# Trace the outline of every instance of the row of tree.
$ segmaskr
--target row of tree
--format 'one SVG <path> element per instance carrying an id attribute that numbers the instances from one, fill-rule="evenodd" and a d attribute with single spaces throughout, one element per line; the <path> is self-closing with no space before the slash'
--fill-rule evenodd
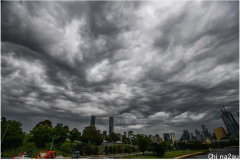
<path id="1" fill-rule="evenodd" d="M 28 140 L 28 142 L 34 142 L 37 147 L 45 147 L 47 143 L 52 142 L 53 140 L 54 144 L 62 144 L 66 141 L 67 137 L 71 142 L 71 143 L 76 140 L 80 140 L 80 136 L 79 131 L 75 128 L 74 128 L 70 131 L 68 126 L 61 127 L 61 126 L 52 127 L 52 125 L 51 121 L 47 120 L 38 123 L 30 132 L 31 137 Z"/>

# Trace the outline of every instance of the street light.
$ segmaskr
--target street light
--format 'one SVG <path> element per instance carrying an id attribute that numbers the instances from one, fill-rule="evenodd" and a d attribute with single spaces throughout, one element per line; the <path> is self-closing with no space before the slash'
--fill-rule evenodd
<path id="1" fill-rule="evenodd" d="M 52 147 L 55 135 L 54 137 L 53 135 L 52 145 L 51 143 L 50 152 L 52 149 Z"/>
<path id="2" fill-rule="evenodd" d="M 2 139 L 1 142 L 2 143 L 4 137 L 8 128 L 9 124 L 8 125 L 6 129 Z"/>

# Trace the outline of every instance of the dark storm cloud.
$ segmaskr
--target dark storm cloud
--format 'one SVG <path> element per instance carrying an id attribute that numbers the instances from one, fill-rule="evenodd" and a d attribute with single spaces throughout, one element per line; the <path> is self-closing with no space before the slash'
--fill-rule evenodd
<path id="1" fill-rule="evenodd" d="M 220 118 L 220 107 L 225 105 L 230 112 L 238 112 L 239 96 L 239 64 L 239 15 L 238 2 L 3 2 L 2 7 L 2 46 L 2 67 L 2 91 L 2 116 L 9 118 L 14 118 L 23 122 L 24 130 L 28 130 L 41 120 L 50 119 L 54 123 L 61 122 L 81 130 L 89 124 L 91 114 L 97 116 L 97 127 L 102 130 L 108 130 L 108 116 L 114 116 L 115 132 L 130 130 L 138 133 L 155 134 L 161 134 L 165 132 L 175 132 L 179 137 L 183 128 L 191 130 L 200 129 L 200 125 L 208 123 L 207 127 L 212 130 L 220 125 L 224 126 Z M 141 131 L 146 127 L 148 131 Z"/>

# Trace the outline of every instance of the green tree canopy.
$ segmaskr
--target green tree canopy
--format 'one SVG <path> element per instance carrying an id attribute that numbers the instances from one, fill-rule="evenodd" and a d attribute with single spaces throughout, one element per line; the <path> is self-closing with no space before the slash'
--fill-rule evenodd
<path id="1" fill-rule="evenodd" d="M 1 120 L 1 122 L 6 122 L 6 118 L 4 117 L 2 117 Z"/>
<path id="2" fill-rule="evenodd" d="M 172 150 L 172 144 L 169 142 L 164 141 L 160 144 L 164 147 L 165 150 Z"/>
<path id="3" fill-rule="evenodd" d="M 154 147 L 153 152 L 156 152 L 157 155 L 161 157 L 165 154 L 166 149 L 164 147 L 162 143 L 161 144 L 155 143 L 153 143 L 152 146 Z"/>
<path id="4" fill-rule="evenodd" d="M 53 134 L 53 129 L 48 125 L 45 125 L 41 126 L 37 127 L 37 126 L 33 128 L 30 132 L 33 136 L 28 140 L 29 142 L 33 142 L 39 147 L 45 147 L 46 143 L 52 142 Z"/>
<path id="5" fill-rule="evenodd" d="M 112 140 L 110 136 L 106 136 L 105 139 L 106 141 L 111 142 L 112 142 Z"/>
<path id="6" fill-rule="evenodd" d="M 1 124 L 1 138 L 2 142 L 1 146 L 1 150 L 2 154 L 6 149 L 14 149 L 22 145 L 23 144 L 23 140 L 25 136 L 23 132 L 21 126 L 23 125 L 18 121 L 13 120 L 9 120 L 7 121 L 2 121 Z M 6 135 L 5 133 L 6 131 Z M 4 135 L 4 139 L 3 137 Z"/>
<path id="7" fill-rule="evenodd" d="M 24 146 L 23 151 L 27 151 L 28 152 L 34 150 L 32 149 L 36 149 L 36 146 L 34 142 L 29 142 L 25 145 Z"/>
<path id="8" fill-rule="evenodd" d="M 72 142 L 76 140 L 79 140 L 80 139 L 80 135 L 78 130 L 75 128 L 73 128 L 69 133 L 68 139 L 69 138 L 71 142 L 71 146 L 72 144 Z"/>
<path id="9" fill-rule="evenodd" d="M 66 124 L 65 126 L 62 127 L 66 129 L 69 131 L 69 128 Z"/>
<path id="10" fill-rule="evenodd" d="M 45 121 L 39 122 L 36 126 L 36 127 L 48 125 L 48 126 L 52 127 L 52 122 L 48 120 L 43 120 Z"/>
<path id="11" fill-rule="evenodd" d="M 83 133 L 81 137 L 81 141 L 85 143 L 91 143 L 95 145 L 101 145 L 101 144 L 103 140 L 103 138 L 101 136 L 100 130 L 97 130 L 93 128 L 90 126 L 86 127 L 85 126 L 85 130 L 84 128 Z"/>
<path id="12" fill-rule="evenodd" d="M 52 129 L 52 133 L 54 136 L 54 144 L 60 144 L 58 143 L 63 144 L 65 142 L 68 136 L 68 130 L 67 130 L 64 128 L 60 126 L 57 126 Z"/>
<path id="13" fill-rule="evenodd" d="M 80 153 L 82 156 L 84 152 L 86 156 L 87 153 L 87 155 L 91 155 L 92 153 L 92 148 L 90 144 L 84 143 L 79 143 L 81 144 L 77 144 L 75 150 L 80 151 Z"/>
<path id="14" fill-rule="evenodd" d="M 137 135 L 137 141 L 136 139 L 137 143 L 138 146 L 140 151 L 143 152 L 143 155 L 144 153 L 147 149 L 148 147 L 151 143 L 152 142 L 151 139 L 146 136 L 141 135 Z"/>
<path id="15" fill-rule="evenodd" d="M 60 150 L 69 154 L 71 153 L 71 148 L 70 144 L 66 143 L 64 143 L 63 145 L 62 143 Z"/>
<path id="16" fill-rule="evenodd" d="M 120 140 L 117 135 L 117 134 L 112 132 L 110 135 L 111 138 L 113 142 L 119 141 Z"/>

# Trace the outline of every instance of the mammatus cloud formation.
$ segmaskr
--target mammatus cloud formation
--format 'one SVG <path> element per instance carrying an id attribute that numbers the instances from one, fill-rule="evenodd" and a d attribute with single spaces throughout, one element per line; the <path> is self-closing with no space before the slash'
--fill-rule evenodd
<path id="1" fill-rule="evenodd" d="M 183 129 L 188 129 L 191 133 L 196 129 L 201 129 L 200 125 L 205 124 L 213 133 L 213 128 L 224 126 L 220 116 L 220 107 L 224 106 L 236 116 L 239 104 L 239 2 L 165 2 L 6 2 L 2 3 L 2 19 L 1 23 L 2 47 L 1 67 L 2 85 L 1 95 L 2 99 L 2 115 L 9 119 L 15 119 L 23 122 L 23 128 L 27 131 L 40 121 L 48 119 L 55 123 L 60 122 L 81 130 L 90 123 L 90 115 L 97 115 L 97 128 L 108 131 L 108 116 L 114 116 L 115 132 L 131 130 L 135 133 L 156 134 L 161 135 L 165 132 L 175 132 L 179 139 Z"/>

